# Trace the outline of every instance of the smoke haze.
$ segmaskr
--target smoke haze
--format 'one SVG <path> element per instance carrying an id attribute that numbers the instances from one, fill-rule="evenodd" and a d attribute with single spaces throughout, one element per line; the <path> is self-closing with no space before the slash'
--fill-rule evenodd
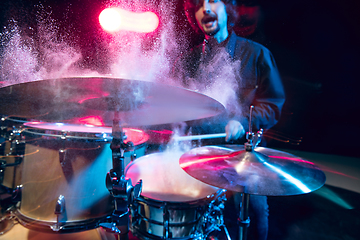
<path id="1" fill-rule="evenodd" d="M 119 0 L 116 1 L 109 1 L 105 7 L 116 6 L 133 11 L 153 11 L 159 16 L 160 24 L 156 32 L 148 34 L 142 34 L 124 31 L 111 35 L 99 29 L 97 33 L 97 42 L 102 46 L 96 46 L 101 50 L 95 49 L 94 59 L 89 59 L 76 43 L 76 37 L 71 35 L 72 31 L 62 32 L 57 21 L 53 17 L 52 10 L 41 5 L 36 6 L 37 10 L 35 29 L 25 29 L 17 23 L 15 16 L 1 34 L 1 43 L 3 47 L 0 62 L 0 87 L 45 79 L 54 79 L 68 77 L 81 77 L 99 76 L 156 82 L 172 85 L 181 86 L 182 82 L 170 76 L 174 62 L 181 53 L 185 52 L 189 46 L 189 42 L 182 33 L 175 33 L 177 24 L 176 1 L 154 0 L 137 0 L 133 1 Z M 229 62 L 226 52 L 220 52 L 211 62 L 200 66 L 199 79 L 189 79 L 190 83 L 187 87 L 216 99 L 233 112 L 239 112 L 236 93 L 237 87 L 234 68 L 238 63 Z M 97 68 L 86 67 L 86 61 L 98 62 Z M 28 34 L 33 32 L 37 34 Z"/>

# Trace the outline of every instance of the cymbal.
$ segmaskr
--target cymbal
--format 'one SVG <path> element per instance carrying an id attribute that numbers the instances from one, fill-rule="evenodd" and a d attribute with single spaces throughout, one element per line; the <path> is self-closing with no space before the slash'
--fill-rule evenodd
<path id="1" fill-rule="evenodd" d="M 257 147 L 254 151 L 238 150 L 234 150 L 229 148 L 216 146 L 209 146 L 192 149 L 181 156 L 179 161 L 180 167 L 193 177 L 203 182 L 216 187 L 243 193 L 258 195 L 274 196 L 295 195 L 307 193 L 317 190 L 324 185 L 326 178 L 324 173 L 317 166 L 310 162 L 285 152 L 262 147 Z"/>
<path id="2" fill-rule="evenodd" d="M 0 114 L 40 121 L 52 122 L 81 123 L 88 118 L 96 118 L 100 126 L 112 126 L 114 118 L 119 119 L 123 126 L 133 126 L 163 124 L 184 121 L 200 119 L 215 116 L 225 111 L 224 105 L 205 95 L 182 88 L 149 82 L 123 79 L 94 77 L 92 78 L 67 78 L 43 80 L 12 85 L 0 89 Z"/>

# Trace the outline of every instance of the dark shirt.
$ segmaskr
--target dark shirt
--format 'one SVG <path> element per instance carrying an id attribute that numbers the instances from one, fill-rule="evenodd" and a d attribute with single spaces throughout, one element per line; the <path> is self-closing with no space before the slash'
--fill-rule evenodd
<path id="1" fill-rule="evenodd" d="M 278 70 L 274 59 L 270 51 L 262 45 L 247 39 L 238 36 L 233 32 L 224 42 L 220 43 L 218 48 L 214 49 L 210 49 L 206 42 L 194 48 L 189 52 L 182 55 L 178 60 L 173 71 L 176 77 L 182 79 L 185 87 L 194 88 L 206 94 L 207 89 L 214 81 L 218 82 L 214 88 L 221 92 L 225 86 L 220 84 L 221 80 L 225 84 L 232 85 L 236 99 L 236 103 L 224 104 L 228 112 L 224 115 L 202 121 L 199 133 L 224 132 L 226 123 L 232 119 L 237 120 L 242 124 L 246 131 L 248 131 L 250 106 L 254 106 L 252 118 L 252 130 L 256 131 L 261 128 L 266 130 L 275 125 L 280 118 L 281 110 L 285 100 L 285 96 L 284 91 Z M 189 125 L 198 126 L 200 122 L 196 121 Z M 233 81 L 227 80 L 233 77 Z"/>

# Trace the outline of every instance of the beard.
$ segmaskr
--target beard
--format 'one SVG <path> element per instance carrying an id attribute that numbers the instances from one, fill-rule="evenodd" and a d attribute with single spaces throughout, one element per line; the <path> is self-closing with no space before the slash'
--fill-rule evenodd
<path id="1" fill-rule="evenodd" d="M 219 25 L 216 27 L 217 28 L 210 32 L 205 32 L 205 34 L 209 36 L 213 36 L 217 34 L 220 30 L 220 26 Z"/>

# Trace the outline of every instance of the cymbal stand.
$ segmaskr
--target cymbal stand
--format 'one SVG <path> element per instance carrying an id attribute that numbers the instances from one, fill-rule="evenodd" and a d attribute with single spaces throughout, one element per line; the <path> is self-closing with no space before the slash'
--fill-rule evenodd
<path id="1" fill-rule="evenodd" d="M 245 193 L 241 193 L 240 210 L 239 219 L 238 217 L 239 235 L 239 240 L 246 240 L 247 238 L 247 234 L 248 228 L 250 224 L 250 219 L 248 214 L 249 198 L 249 194 Z"/>
<path id="2" fill-rule="evenodd" d="M 239 235 L 239 240 L 246 240 L 247 238 L 247 231 L 250 224 L 250 220 L 248 212 L 249 204 L 249 200 L 250 194 L 246 193 L 241 193 L 240 210 L 239 219 L 238 217 Z M 244 145 L 246 151 L 251 152 L 254 150 L 261 141 L 261 138 L 263 134 L 263 129 L 260 129 L 255 135 L 252 131 L 252 113 L 254 106 L 250 106 L 249 125 L 249 130 L 246 134 L 246 137 L 247 141 Z"/>
<path id="3" fill-rule="evenodd" d="M 114 198 L 114 206 L 115 208 L 111 216 L 111 222 L 100 223 L 99 225 L 105 229 L 118 235 L 118 239 L 128 239 L 129 225 L 129 206 L 135 198 L 139 197 L 141 192 L 142 184 L 141 179 L 133 188 L 131 179 L 126 179 L 124 172 L 125 167 L 124 164 L 124 154 L 126 150 L 130 150 L 134 147 L 132 142 L 124 143 L 126 137 L 120 124 L 119 120 L 115 118 L 113 122 L 112 134 L 113 138 L 110 147 L 112 151 L 112 159 L 113 167 L 107 175 L 106 178 L 106 185 L 110 193 Z"/>

